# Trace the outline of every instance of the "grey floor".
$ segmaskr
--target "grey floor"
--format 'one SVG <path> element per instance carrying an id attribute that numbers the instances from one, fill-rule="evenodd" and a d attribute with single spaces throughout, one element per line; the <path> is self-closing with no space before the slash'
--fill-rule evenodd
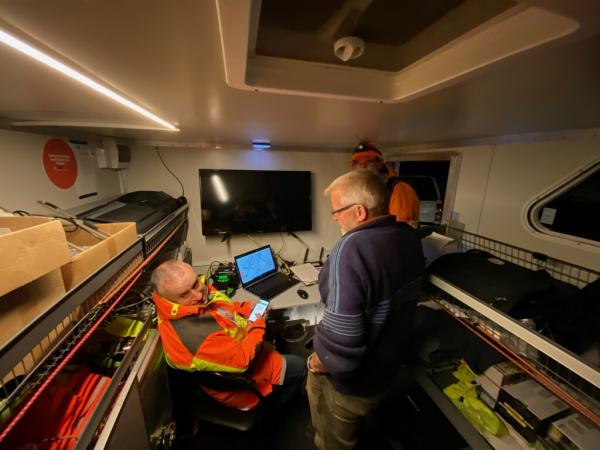
<path id="1" fill-rule="evenodd" d="M 316 450 L 313 441 L 313 431 L 310 421 L 310 416 L 307 399 L 305 395 L 298 394 L 287 404 L 284 410 L 266 419 L 266 423 L 259 429 L 243 432 L 239 432 L 203 422 L 199 424 L 197 433 L 193 440 L 179 443 L 176 450 L 199 449 L 208 450 L 212 449 L 243 450 L 277 450 L 281 449 L 292 450 Z"/>
<path id="2" fill-rule="evenodd" d="M 306 395 L 298 394 L 287 406 L 274 417 L 270 417 L 262 429 L 242 433 L 209 424 L 201 423 L 197 434 L 191 442 L 181 443 L 176 450 L 199 449 L 208 450 L 212 449 L 245 450 L 316 450 L 313 441 L 314 431 L 310 422 L 310 414 Z M 383 438 L 381 434 L 373 430 L 374 426 L 368 426 L 360 432 L 357 450 L 405 450 L 402 446 Z"/>
<path id="3" fill-rule="evenodd" d="M 399 379 L 398 386 L 392 389 L 377 408 L 363 419 L 360 430 L 356 450 L 411 450 L 464 449 L 466 444 L 439 410 L 416 384 Z M 316 450 L 313 441 L 314 431 L 311 424 L 308 402 L 305 392 L 299 392 L 281 411 L 269 415 L 261 426 L 255 429 L 242 433 L 205 423 L 200 423 L 197 435 L 192 440 L 179 443 L 176 450 L 198 449 L 213 450 Z"/>

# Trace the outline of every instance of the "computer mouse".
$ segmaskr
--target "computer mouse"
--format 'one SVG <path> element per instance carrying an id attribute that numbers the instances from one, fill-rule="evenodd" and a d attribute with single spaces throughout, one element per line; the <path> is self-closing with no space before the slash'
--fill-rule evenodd
<path id="1" fill-rule="evenodd" d="M 297 293 L 302 299 L 306 299 L 310 296 L 309 295 L 306 291 L 302 289 L 298 289 L 297 292 Z"/>

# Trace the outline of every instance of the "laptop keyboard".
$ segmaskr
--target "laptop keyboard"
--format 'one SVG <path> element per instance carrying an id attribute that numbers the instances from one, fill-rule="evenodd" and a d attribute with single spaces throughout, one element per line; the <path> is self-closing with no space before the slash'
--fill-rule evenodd
<path id="1" fill-rule="evenodd" d="M 279 272 L 277 275 L 265 280 L 261 281 L 259 286 L 254 286 L 246 288 L 261 298 L 270 299 L 275 296 L 284 291 L 298 282 L 298 280 L 284 275 Z"/>

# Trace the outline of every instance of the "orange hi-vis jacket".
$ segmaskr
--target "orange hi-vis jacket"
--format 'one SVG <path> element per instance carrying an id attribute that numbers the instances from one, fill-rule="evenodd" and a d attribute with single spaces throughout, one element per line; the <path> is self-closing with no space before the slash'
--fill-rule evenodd
<path id="1" fill-rule="evenodd" d="M 395 216 L 397 222 L 406 222 L 415 228 L 419 223 L 419 200 L 413 188 L 407 183 L 399 181 L 394 185 L 390 196 L 389 209 L 389 213 Z"/>
<path id="2" fill-rule="evenodd" d="M 154 291 L 153 298 L 157 308 L 158 328 L 167 362 L 173 368 L 189 371 L 214 371 L 238 373 L 246 372 L 252 361 L 252 367 L 248 375 L 255 381 L 257 390 L 264 396 L 272 392 L 272 384 L 282 384 L 285 371 L 284 358 L 278 353 L 265 348 L 256 355 L 257 349 L 263 341 L 265 323 L 262 318 L 252 322 L 246 320 L 251 311 L 252 302 L 234 302 L 222 293 L 210 286 L 209 303 L 201 305 L 186 306 L 167 300 Z M 250 409 L 258 404 L 259 400 L 252 392 L 242 391 L 223 392 L 201 387 L 205 392 L 226 406 L 242 409 Z"/>
<path id="3" fill-rule="evenodd" d="M 395 216 L 397 222 L 406 222 L 415 228 L 419 226 L 420 205 L 420 201 L 414 189 L 408 183 L 397 180 L 398 174 L 390 164 L 386 164 L 384 168 L 385 169 L 386 183 L 390 190 L 389 213 Z"/>

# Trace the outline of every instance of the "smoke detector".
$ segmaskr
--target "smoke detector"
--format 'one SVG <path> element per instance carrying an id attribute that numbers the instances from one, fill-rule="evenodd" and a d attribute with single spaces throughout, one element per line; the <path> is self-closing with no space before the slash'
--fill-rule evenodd
<path id="1" fill-rule="evenodd" d="M 355 59 L 359 57 L 364 53 L 365 45 L 364 40 L 358 37 L 354 36 L 347 36 L 336 40 L 333 46 L 334 48 L 334 53 L 337 58 L 345 62 Z"/>

